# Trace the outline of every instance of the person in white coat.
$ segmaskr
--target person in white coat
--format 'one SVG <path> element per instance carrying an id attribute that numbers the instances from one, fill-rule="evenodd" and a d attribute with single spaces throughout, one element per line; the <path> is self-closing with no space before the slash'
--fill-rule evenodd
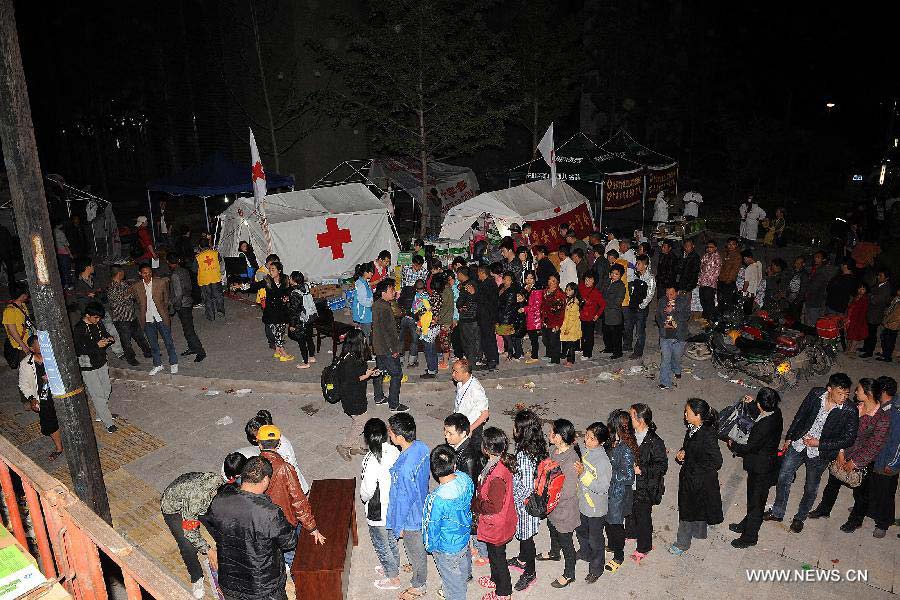
<path id="1" fill-rule="evenodd" d="M 740 206 L 739 211 L 741 220 L 739 234 L 741 239 L 746 243 L 751 245 L 757 240 L 760 221 L 766 218 L 766 213 L 753 201 L 753 197 L 751 194 L 744 203 Z"/>
<path id="2" fill-rule="evenodd" d="M 703 203 L 702 195 L 693 191 L 688 191 L 683 198 L 683 216 L 687 219 L 696 219 L 699 215 L 699 204 Z"/>
<path id="3" fill-rule="evenodd" d="M 660 191 L 657 196 L 654 204 L 653 221 L 657 223 L 667 222 L 669 218 L 669 210 L 668 203 L 666 199 L 664 191 Z"/>
<path id="4" fill-rule="evenodd" d="M 400 558 L 396 537 L 385 528 L 391 482 L 390 470 L 399 456 L 399 449 L 389 442 L 387 428 L 383 420 L 376 418 L 367 420 L 362 434 L 369 451 L 363 459 L 361 472 L 360 499 L 363 503 L 371 540 L 381 566 L 378 571 L 383 577 L 372 583 L 377 589 L 391 590 L 400 588 L 399 570 L 400 566 Z"/>

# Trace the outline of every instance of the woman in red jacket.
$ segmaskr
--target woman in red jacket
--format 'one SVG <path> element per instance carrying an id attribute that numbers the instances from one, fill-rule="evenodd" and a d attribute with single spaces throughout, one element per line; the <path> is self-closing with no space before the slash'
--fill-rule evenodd
<path id="1" fill-rule="evenodd" d="M 579 287 L 579 294 L 583 302 L 580 315 L 582 332 L 581 348 L 582 352 L 582 360 L 591 359 L 594 346 L 594 335 L 596 323 L 605 310 L 606 304 L 602 294 L 596 286 L 596 276 L 591 270 L 584 274 L 583 280 Z"/>
<path id="2" fill-rule="evenodd" d="M 539 345 L 538 341 L 543 322 L 541 316 L 541 309 L 544 291 L 536 288 L 536 276 L 534 270 L 529 270 L 524 273 L 524 291 L 526 295 L 527 303 L 523 310 L 526 318 L 526 328 L 531 346 L 531 353 L 530 358 L 525 361 L 526 364 L 534 364 L 539 362 L 538 353 L 538 349 Z"/>
<path id="3" fill-rule="evenodd" d="M 479 584 L 486 588 L 496 587 L 495 593 L 487 593 L 482 600 L 505 599 L 512 595 L 512 585 L 506 555 L 506 545 L 514 536 L 517 524 L 517 515 L 513 498 L 513 475 L 516 464 L 516 457 L 508 453 L 509 441 L 505 432 L 495 427 L 488 427 L 482 434 L 481 450 L 489 458 L 477 481 L 477 493 L 472 504 L 473 513 L 478 514 L 477 539 L 486 543 L 491 573 L 490 577 L 484 576 L 479 578 Z"/>
<path id="4" fill-rule="evenodd" d="M 868 335 L 867 314 L 869 301 L 868 294 L 868 286 L 864 283 L 860 283 L 854 296 L 849 303 L 847 311 L 846 330 L 846 335 L 848 342 L 847 354 L 855 354 L 857 346 L 859 342 L 865 340 Z"/>
<path id="5" fill-rule="evenodd" d="M 546 352 L 552 364 L 559 364 L 561 355 L 560 331 L 564 319 L 565 295 L 559 287 L 559 274 L 553 273 L 548 277 L 547 286 L 542 298 L 541 311 L 541 316 L 543 323 L 543 338 Z"/>

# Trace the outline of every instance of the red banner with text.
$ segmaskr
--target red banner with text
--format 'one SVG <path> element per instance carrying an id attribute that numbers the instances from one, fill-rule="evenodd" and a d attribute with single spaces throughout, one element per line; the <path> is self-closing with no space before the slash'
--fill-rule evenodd
<path id="1" fill-rule="evenodd" d="M 593 221 L 587 203 L 583 203 L 571 210 L 553 217 L 541 220 L 529 221 L 532 226 L 533 236 L 537 243 L 545 245 L 551 251 L 555 251 L 566 241 L 559 235 L 559 225 L 566 223 L 575 230 L 579 239 L 586 238 L 593 230 Z"/>
<path id="2" fill-rule="evenodd" d="M 604 210 L 622 210 L 633 206 L 641 202 L 643 191 L 643 173 L 640 169 L 630 173 L 607 175 L 604 181 L 604 193 L 603 206 Z"/>
<path id="3" fill-rule="evenodd" d="M 648 181 L 648 189 L 647 198 L 648 202 L 654 201 L 661 190 L 668 196 L 672 196 L 676 194 L 677 190 L 678 166 L 675 164 L 671 166 L 661 169 L 649 169 L 647 173 Z"/>

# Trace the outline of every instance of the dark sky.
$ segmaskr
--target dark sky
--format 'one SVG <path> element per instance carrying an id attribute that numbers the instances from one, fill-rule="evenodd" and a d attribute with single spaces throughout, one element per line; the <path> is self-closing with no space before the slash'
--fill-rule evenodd
<path id="1" fill-rule="evenodd" d="M 871 165 L 885 147 L 890 99 L 900 93 L 896 72 L 897 30 L 900 3 L 759 2 L 755 3 L 669 1 L 668 6 L 679 5 L 686 16 L 683 34 L 654 47 L 661 55 L 684 49 L 689 61 L 680 77 L 686 91 L 702 112 L 719 105 L 739 120 L 760 116 L 778 120 L 793 130 L 835 138 L 854 165 Z M 172 41 L 184 9 L 187 38 L 197 40 L 195 35 L 224 3 L 200 0 L 163 0 L 159 2 L 17 2 L 19 27 L 42 158 L 49 169 L 60 168 L 58 131 L 93 110 L 116 110 L 116 105 L 149 107 L 157 127 L 162 120 L 158 109 L 160 65 L 154 63 L 154 52 L 162 52 L 168 61 L 176 60 L 182 50 Z M 662 3 L 634 0 L 646 21 L 653 20 Z M 198 43 L 189 49 L 196 57 L 210 51 Z M 578 105 L 572 108 L 572 122 L 577 126 Z M 832 112 L 824 107 L 829 100 L 837 105 Z M 162 169 L 157 160 L 149 170 Z M 640 35 L 632 44 L 641 44 Z"/>

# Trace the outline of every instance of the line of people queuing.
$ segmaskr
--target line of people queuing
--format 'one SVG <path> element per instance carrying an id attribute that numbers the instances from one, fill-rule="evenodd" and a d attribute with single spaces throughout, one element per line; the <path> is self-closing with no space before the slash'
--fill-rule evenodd
<path id="1" fill-rule="evenodd" d="M 465 598 L 470 585 L 477 585 L 489 600 L 527 590 L 536 582 L 538 562 L 551 567 L 552 588 L 565 588 L 575 583 L 578 561 L 586 563 L 583 580 L 588 584 L 616 573 L 626 563 L 626 545 L 636 543 L 629 559 L 639 565 L 654 548 L 654 509 L 663 499 L 669 463 L 665 444 L 657 433 L 650 406 L 640 403 L 612 411 L 605 421 L 593 422 L 580 433 L 567 418 L 546 421 L 527 408 L 514 414 L 511 434 L 458 410 L 444 418 L 444 443 L 430 449 L 419 439 L 415 418 L 407 412 L 392 414 L 387 422 L 373 417 L 363 423 L 364 454 L 358 491 L 379 565 L 374 588 L 400 591 L 399 600 L 415 599 L 427 594 L 428 554 L 432 556 L 441 579 L 440 596 L 456 600 Z M 677 557 L 690 550 L 693 539 L 706 539 L 709 527 L 725 522 L 718 475 L 724 458 L 719 438 L 747 471 L 746 516 L 728 526 L 737 536 L 730 544 L 738 550 L 756 545 L 763 522 L 783 520 L 797 468 L 807 466 L 802 498 L 789 529 L 800 534 L 806 518 L 828 519 L 841 488 L 851 487 L 854 503 L 841 532 L 853 533 L 870 517 L 874 522 L 874 538 L 884 538 L 895 517 L 895 497 L 900 469 L 900 407 L 895 379 L 885 376 L 852 382 L 846 374 L 834 373 L 823 387 L 812 387 L 784 433 L 779 393 L 768 387 L 742 400 L 754 424 L 745 438 L 729 435 L 716 410 L 700 398 L 689 398 L 684 407 L 685 434 L 674 458 L 678 465 L 678 526 L 668 551 Z M 202 591 L 203 577 L 197 553 L 219 566 L 219 582 L 226 597 L 283 598 L 286 573 L 298 535 L 309 533 L 317 543 L 327 543 L 317 531 L 293 450 L 264 410 L 247 425 L 248 438 L 259 445 L 228 455 L 222 473 L 188 473 L 175 480 L 163 494 L 162 509 L 194 581 Z M 534 539 L 545 522 L 551 546 L 539 554 Z M 209 548 L 198 532 L 201 521 L 216 541 L 216 551 Z M 812 510 L 824 472 L 830 473 L 818 506 Z M 465 358 L 453 364 L 471 377 Z M 777 488 L 771 509 L 765 509 L 771 487 Z M 401 544 L 410 565 L 405 569 L 399 553 Z M 400 581 L 403 570 L 411 573 L 408 587 Z M 489 566 L 488 574 L 479 576 L 475 567 Z"/>

